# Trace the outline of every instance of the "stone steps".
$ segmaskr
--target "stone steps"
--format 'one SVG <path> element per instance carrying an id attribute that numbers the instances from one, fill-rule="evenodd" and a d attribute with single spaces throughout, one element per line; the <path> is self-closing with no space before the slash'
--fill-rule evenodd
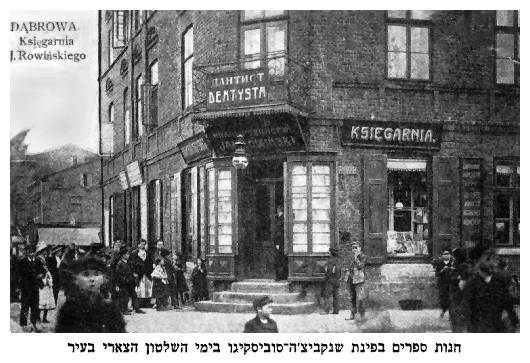
<path id="1" fill-rule="evenodd" d="M 228 291 L 223 291 L 219 292 L 214 292 L 212 295 L 212 301 L 217 302 L 247 302 L 251 303 L 256 299 L 265 295 L 269 296 L 273 301 L 275 303 L 281 304 L 290 303 L 296 303 L 299 299 L 299 293 L 274 293 L 252 292 Z"/>
<path id="2" fill-rule="evenodd" d="M 289 293 L 289 283 L 286 281 L 262 280 L 246 280 L 242 281 L 231 283 L 231 291 L 236 292 L 255 292 L 263 294 L 284 293 Z"/>
<path id="3" fill-rule="evenodd" d="M 252 279 L 232 283 L 229 291 L 213 292 L 211 301 L 203 301 L 195 303 L 195 308 L 199 311 L 212 312 L 235 313 L 253 313 L 254 309 L 252 303 L 254 300 L 267 295 L 273 300 L 272 307 L 273 314 L 305 314 L 313 312 L 317 309 L 317 303 L 310 301 L 303 301 L 300 297 L 300 292 L 291 292 L 289 283 L 286 281 L 276 281 L 269 279 Z"/>
<path id="4" fill-rule="evenodd" d="M 251 302 L 226 302 L 204 301 L 195 303 L 195 307 L 198 311 L 209 312 L 232 313 L 253 313 L 254 310 Z M 314 312 L 317 307 L 315 302 L 297 302 L 293 303 L 272 303 L 272 314 L 279 314 L 292 315 L 301 314 L 306 314 Z"/>

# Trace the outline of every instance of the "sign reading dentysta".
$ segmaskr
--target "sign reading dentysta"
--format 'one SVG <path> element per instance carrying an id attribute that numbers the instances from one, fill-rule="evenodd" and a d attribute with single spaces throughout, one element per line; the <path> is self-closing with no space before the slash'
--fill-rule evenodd
<path id="1" fill-rule="evenodd" d="M 355 121 L 349 120 L 343 122 L 341 145 L 362 146 L 397 147 L 407 147 L 433 149 L 439 149 L 442 136 L 442 124 L 416 123 L 402 123 L 382 121 Z"/>
<path id="2" fill-rule="evenodd" d="M 262 69 L 255 69 L 251 70 L 241 70 L 236 72 L 212 74 L 208 76 L 207 83 L 208 87 L 207 91 L 208 95 L 207 100 L 207 109 L 212 110 L 261 104 L 267 102 L 268 90 L 268 75 L 266 71 Z"/>

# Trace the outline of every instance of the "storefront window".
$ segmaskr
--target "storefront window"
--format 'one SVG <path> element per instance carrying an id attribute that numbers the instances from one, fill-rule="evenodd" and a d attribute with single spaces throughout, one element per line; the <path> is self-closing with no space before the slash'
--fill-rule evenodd
<path id="1" fill-rule="evenodd" d="M 387 251 L 388 255 L 399 257 L 406 257 L 420 255 L 428 255 L 429 225 L 427 174 L 426 169 L 426 161 L 420 160 L 388 159 L 388 218 Z"/>
<path id="2" fill-rule="evenodd" d="M 331 169 L 329 165 L 322 165 L 310 164 L 308 165 L 293 165 L 291 172 L 291 198 L 293 238 L 293 252 L 298 253 L 305 253 L 309 252 L 320 253 L 327 253 L 331 245 Z"/>
<path id="3" fill-rule="evenodd" d="M 209 237 L 210 253 L 232 253 L 233 220 L 232 183 L 232 170 L 228 169 L 208 169 L 208 196 L 209 218 Z"/>
<path id="4" fill-rule="evenodd" d="M 495 218 L 495 245 L 519 246 L 520 239 L 519 230 L 520 215 L 519 180 L 520 173 L 519 166 L 514 163 L 497 163 L 495 170 L 496 189 L 494 202 Z"/>

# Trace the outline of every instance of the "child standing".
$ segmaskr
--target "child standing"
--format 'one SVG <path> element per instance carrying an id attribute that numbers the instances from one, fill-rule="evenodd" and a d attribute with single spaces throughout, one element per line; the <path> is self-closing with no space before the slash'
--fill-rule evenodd
<path id="1" fill-rule="evenodd" d="M 55 301 L 53 293 L 53 279 L 47 265 L 43 264 L 44 269 L 45 271 L 39 291 L 39 310 L 43 312 L 42 323 L 50 323 L 47 319 L 47 315 L 49 310 L 55 309 Z"/>
<path id="2" fill-rule="evenodd" d="M 177 299 L 182 307 L 186 302 L 185 294 L 189 291 L 184 272 L 185 272 L 185 263 L 181 256 L 175 255 L 173 262 L 175 267 L 176 289 L 177 295 Z"/>
<path id="3" fill-rule="evenodd" d="M 151 275 L 153 279 L 153 295 L 156 299 L 156 307 L 157 311 L 163 311 L 167 310 L 168 299 L 169 295 L 169 284 L 167 272 L 164 266 L 166 259 L 158 257 L 155 261 L 156 266 L 154 270 Z"/>
<path id="4" fill-rule="evenodd" d="M 196 302 L 199 301 L 208 300 L 208 295 L 207 272 L 206 267 L 204 262 L 200 257 L 196 261 L 195 266 L 192 272 L 191 278 L 192 284 L 192 300 Z"/>

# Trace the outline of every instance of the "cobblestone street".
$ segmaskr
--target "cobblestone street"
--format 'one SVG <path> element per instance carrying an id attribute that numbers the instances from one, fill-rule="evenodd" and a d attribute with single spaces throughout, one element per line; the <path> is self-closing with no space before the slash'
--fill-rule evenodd
<path id="1" fill-rule="evenodd" d="M 450 332 L 448 317 L 440 319 L 438 310 L 403 311 L 397 310 L 375 311 L 369 311 L 363 322 L 346 320 L 349 315 L 349 311 L 343 310 L 337 315 L 322 315 L 318 313 L 298 315 L 276 315 L 272 317 L 277 322 L 280 332 L 289 333 L 304 333 L 308 332 L 333 333 L 348 332 L 352 333 L 365 332 Z M 128 332 L 136 333 L 241 333 L 245 322 L 253 317 L 253 314 L 223 313 L 215 313 L 199 312 L 188 306 L 185 310 L 159 312 L 153 309 L 143 309 L 147 314 L 134 314 L 125 316 Z M 21 305 L 17 303 L 11 303 L 11 332 L 29 331 L 20 328 L 17 322 Z M 44 333 L 53 331 L 55 312 L 51 311 L 48 318 L 52 322 L 48 324 L 39 324 Z"/>

